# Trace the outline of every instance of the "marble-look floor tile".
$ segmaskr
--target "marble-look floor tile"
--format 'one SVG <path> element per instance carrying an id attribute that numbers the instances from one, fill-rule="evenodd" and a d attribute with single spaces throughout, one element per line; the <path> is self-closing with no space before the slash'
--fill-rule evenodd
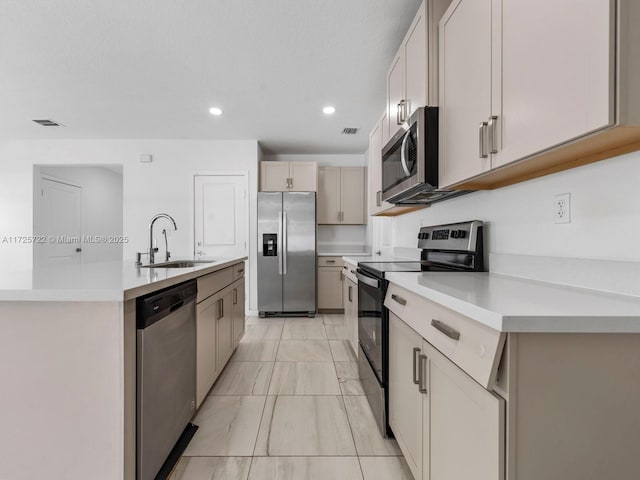
<path id="1" fill-rule="evenodd" d="M 217 380 L 212 391 L 209 395 L 266 395 L 268 389 L 274 362 L 229 362 Z"/>
<path id="2" fill-rule="evenodd" d="M 263 318 L 257 317 L 246 317 L 246 325 L 284 325 L 285 317 L 267 317 Z"/>
<path id="3" fill-rule="evenodd" d="M 329 479 L 352 480 L 362 480 L 362 475 L 357 457 L 254 457 L 249 476 L 249 480 L 325 480 Z"/>
<path id="4" fill-rule="evenodd" d="M 335 325 L 325 325 L 325 329 L 328 339 L 333 340 L 342 340 L 347 338 L 347 334 L 345 326 Z"/>
<path id="5" fill-rule="evenodd" d="M 278 349 L 276 361 L 302 361 L 307 362 L 312 361 L 329 362 L 333 361 L 328 341 L 324 340 L 282 340 Z"/>
<path id="6" fill-rule="evenodd" d="M 343 401 L 341 396 L 271 396 L 267 399 L 255 451 L 255 456 L 353 456 L 356 452 Z"/>
<path id="7" fill-rule="evenodd" d="M 345 318 L 343 314 L 323 314 L 323 321 L 325 325 L 340 326 L 345 326 L 346 322 Z"/>
<path id="8" fill-rule="evenodd" d="M 274 367 L 268 394 L 271 395 L 341 395 L 341 390 L 337 379 L 335 367 L 333 362 L 277 362 Z"/>
<path id="9" fill-rule="evenodd" d="M 251 457 L 183 457 L 178 464 L 170 480 L 246 480 L 248 476 L 251 463 Z"/>
<path id="10" fill-rule="evenodd" d="M 365 395 L 362 385 L 359 378 L 357 362 L 335 362 L 336 371 L 342 394 L 343 395 Z"/>
<path id="11" fill-rule="evenodd" d="M 280 340 L 284 323 L 270 323 L 263 325 L 247 325 L 245 329 L 245 333 L 241 342 L 247 342 L 267 340 Z"/>
<path id="12" fill-rule="evenodd" d="M 312 321 L 293 319 L 287 319 L 285 322 L 282 334 L 282 340 L 325 340 L 327 337 L 325 332 L 325 328 L 321 321 L 312 320 Z"/>
<path id="13" fill-rule="evenodd" d="M 354 353 L 348 340 L 330 340 L 329 342 L 334 362 L 357 362 L 357 359 Z"/>
<path id="14" fill-rule="evenodd" d="M 204 403 L 193 421 L 199 428 L 184 453 L 185 456 L 251 456 L 254 449 L 266 397 L 262 396 L 209 396 Z"/>
<path id="15" fill-rule="evenodd" d="M 258 361 L 274 361 L 277 353 L 279 341 L 255 341 L 245 343 L 241 342 L 229 361 L 241 362 Z"/>
<path id="16" fill-rule="evenodd" d="M 411 472 L 403 457 L 359 457 L 360 462 L 364 476 L 364 480 L 414 480 Z"/>
<path id="17" fill-rule="evenodd" d="M 381 435 L 372 412 L 365 396 L 343 396 L 348 415 L 357 450 L 359 456 L 363 455 L 378 456 L 395 456 L 402 454 L 395 439 L 386 439 Z"/>

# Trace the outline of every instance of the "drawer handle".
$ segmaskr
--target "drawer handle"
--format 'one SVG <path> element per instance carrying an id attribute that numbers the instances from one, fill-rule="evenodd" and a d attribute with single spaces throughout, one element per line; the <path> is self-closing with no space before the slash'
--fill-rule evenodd
<path id="1" fill-rule="evenodd" d="M 420 355 L 419 358 L 419 392 L 423 394 L 428 394 L 427 389 L 424 384 L 424 380 L 426 368 L 426 364 L 427 356 L 425 355 Z"/>
<path id="2" fill-rule="evenodd" d="M 405 306 L 407 302 L 406 301 L 405 299 L 395 294 L 392 294 L 391 298 L 399 304 L 403 306 Z"/>
<path id="3" fill-rule="evenodd" d="M 417 348 L 413 348 L 413 383 L 417 385 L 419 385 L 420 380 L 417 376 L 417 364 L 418 356 L 415 354 L 420 353 L 421 349 L 416 347 Z"/>
<path id="4" fill-rule="evenodd" d="M 431 324 L 432 326 L 450 338 L 457 341 L 460 339 L 460 333 L 456 330 L 442 322 L 434 319 L 432 319 Z"/>
<path id="5" fill-rule="evenodd" d="M 238 273 L 240 274 L 244 273 L 244 268 L 240 269 L 238 269 Z"/>
<path id="6" fill-rule="evenodd" d="M 334 260 L 326 260 L 326 263 L 336 263 L 336 261 Z"/>

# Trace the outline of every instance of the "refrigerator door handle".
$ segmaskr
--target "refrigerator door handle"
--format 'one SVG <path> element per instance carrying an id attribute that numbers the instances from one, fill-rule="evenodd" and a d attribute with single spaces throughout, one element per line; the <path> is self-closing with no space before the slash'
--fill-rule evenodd
<path id="1" fill-rule="evenodd" d="M 279 275 L 283 275 L 283 264 L 282 260 L 283 256 L 283 242 L 282 238 L 283 228 L 282 223 L 283 213 L 281 210 L 278 215 L 278 229 L 277 238 L 278 260 L 278 271 Z"/>
<path id="2" fill-rule="evenodd" d="M 282 271 L 285 276 L 287 273 L 287 265 L 288 243 L 287 218 L 287 213 L 283 211 L 282 216 L 283 216 L 282 223 L 282 240 L 283 244 L 282 251 L 282 265 L 283 263 Z"/>

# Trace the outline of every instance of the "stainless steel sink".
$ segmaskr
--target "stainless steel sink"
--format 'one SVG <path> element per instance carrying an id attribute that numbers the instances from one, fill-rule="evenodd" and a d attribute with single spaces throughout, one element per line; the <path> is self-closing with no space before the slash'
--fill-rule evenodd
<path id="1" fill-rule="evenodd" d="M 175 261 L 143 265 L 139 268 L 189 268 L 194 267 L 201 264 L 213 263 L 216 261 L 206 260 L 177 260 Z"/>

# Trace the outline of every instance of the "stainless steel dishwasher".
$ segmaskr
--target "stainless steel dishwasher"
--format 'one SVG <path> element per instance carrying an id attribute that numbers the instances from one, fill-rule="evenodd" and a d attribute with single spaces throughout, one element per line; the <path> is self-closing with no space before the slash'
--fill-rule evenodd
<path id="1" fill-rule="evenodd" d="M 169 456 L 178 458 L 195 432 L 190 433 L 190 421 L 195 411 L 196 381 L 196 337 L 195 302 L 197 290 L 197 281 L 189 281 L 137 299 L 137 480 L 151 480 L 164 477 L 159 471 L 170 470 L 171 465 L 165 465 Z"/>

